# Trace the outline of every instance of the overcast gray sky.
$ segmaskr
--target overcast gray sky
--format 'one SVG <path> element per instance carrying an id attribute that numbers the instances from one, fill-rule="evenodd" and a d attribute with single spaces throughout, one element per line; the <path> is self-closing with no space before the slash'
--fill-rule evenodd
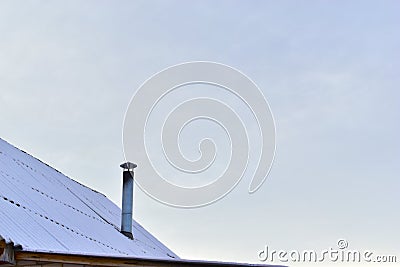
<path id="1" fill-rule="evenodd" d="M 194 60 L 206 60 L 220 62 L 241 70 L 256 82 L 268 100 L 276 121 L 277 147 L 275 162 L 269 177 L 259 191 L 251 195 L 246 192 L 251 177 L 245 177 L 232 193 L 217 203 L 200 209 L 178 209 L 162 205 L 136 189 L 134 217 L 181 257 L 218 260 L 257 262 L 257 252 L 267 245 L 276 249 L 325 249 L 334 246 L 338 238 L 346 238 L 352 249 L 369 249 L 385 254 L 400 254 L 399 210 L 400 110 L 400 29 L 400 1 L 394 1 L 85 1 L 0 1 L 0 137 L 46 162 L 70 177 L 103 193 L 119 205 L 121 196 L 121 175 L 119 165 L 123 160 L 122 125 L 125 111 L 134 92 L 151 75 L 171 65 Z"/>

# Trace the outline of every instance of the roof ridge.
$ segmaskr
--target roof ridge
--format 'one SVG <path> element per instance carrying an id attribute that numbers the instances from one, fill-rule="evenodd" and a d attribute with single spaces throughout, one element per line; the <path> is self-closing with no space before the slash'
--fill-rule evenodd
<path id="1" fill-rule="evenodd" d="M 84 187 L 89 189 L 94 192 L 104 196 L 104 197 L 108 197 L 105 194 L 90 187 L 72 178 L 58 170 L 47 163 L 29 153 L 19 148 L 5 140 L 0 137 L 0 140 L 6 143 L 16 149 L 22 152 L 27 155 L 36 160 L 55 171 L 61 174 L 69 179 L 74 182 Z M 2 153 L 1 150 L 0 153 Z"/>

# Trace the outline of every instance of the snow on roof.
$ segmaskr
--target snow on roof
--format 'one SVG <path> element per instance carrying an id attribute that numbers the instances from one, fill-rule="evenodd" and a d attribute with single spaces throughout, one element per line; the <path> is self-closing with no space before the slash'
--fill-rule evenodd
<path id="1" fill-rule="evenodd" d="M 17 246 L 21 246 L 24 251 L 107 256 L 124 256 L 144 258 L 165 259 L 179 258 L 175 254 L 155 238 L 135 221 L 132 220 L 134 240 L 128 238 L 119 232 L 121 212 L 120 208 L 102 194 L 95 191 L 71 179 L 37 159 L 0 139 L 0 238 Z"/>

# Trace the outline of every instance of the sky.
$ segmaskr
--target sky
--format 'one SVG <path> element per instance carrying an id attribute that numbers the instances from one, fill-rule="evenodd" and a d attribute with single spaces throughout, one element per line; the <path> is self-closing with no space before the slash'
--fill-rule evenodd
<path id="1" fill-rule="evenodd" d="M 146 79 L 165 68 L 180 63 L 199 60 L 219 62 L 241 70 L 259 86 L 268 101 L 275 119 L 277 148 L 274 163 L 266 182 L 255 194 L 247 194 L 251 176 L 246 176 L 230 194 L 212 205 L 195 209 L 180 209 L 160 204 L 135 187 L 134 218 L 182 258 L 250 262 L 258 262 L 258 252 L 268 245 L 270 249 L 297 250 L 313 249 L 318 251 L 336 246 L 337 239 L 346 238 L 351 249 L 368 249 L 382 255 L 397 255 L 400 262 L 399 202 L 400 136 L 399 116 L 400 112 L 400 33 L 399 1 L 112 1 L 0 1 L 0 137 L 49 164 L 74 179 L 103 193 L 120 206 L 122 181 L 119 165 L 124 159 L 122 137 L 124 115 L 133 94 Z"/>

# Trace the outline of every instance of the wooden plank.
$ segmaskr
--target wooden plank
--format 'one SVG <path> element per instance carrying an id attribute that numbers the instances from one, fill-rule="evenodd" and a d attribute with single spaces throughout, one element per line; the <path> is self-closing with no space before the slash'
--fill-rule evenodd
<path id="1" fill-rule="evenodd" d="M 61 263 L 44 263 L 46 264 L 41 264 L 41 266 L 48 267 L 62 267 L 63 264 Z"/>
<path id="2" fill-rule="evenodd" d="M 20 266 L 28 266 L 41 265 L 37 263 L 38 262 L 30 261 L 17 261 L 17 265 Z"/>
<path id="3" fill-rule="evenodd" d="M 17 260 L 16 263 L 17 267 L 23 266 L 26 267 L 38 266 L 53 267 L 62 267 L 63 264 L 59 263 L 47 262 L 34 261 L 24 260 Z M 83 267 L 83 266 L 84 265 L 80 266 Z M 1 267 L 3 267 L 2 265 Z"/>
<path id="4" fill-rule="evenodd" d="M 56 254 L 38 253 L 22 252 L 18 252 L 16 256 L 17 261 L 22 260 L 26 261 L 27 260 L 38 262 L 48 262 L 68 264 L 86 265 L 93 266 L 110 266 L 114 267 L 121 266 L 174 266 L 180 266 L 178 265 L 169 264 L 167 265 L 164 264 L 160 265 L 151 261 L 147 262 L 145 260 L 121 259 L 120 258 L 116 259 L 105 257 L 99 257 L 79 255 L 62 255 Z"/>
<path id="5" fill-rule="evenodd" d="M 84 267 L 84 265 L 70 264 L 62 264 L 62 267 Z"/>
<path id="6" fill-rule="evenodd" d="M 158 267 L 166 267 L 175 266 L 179 267 L 210 266 L 220 267 L 233 266 L 239 267 L 260 266 L 265 267 L 273 265 L 255 264 L 246 264 L 236 263 L 216 262 L 198 261 L 178 260 L 180 259 L 174 260 L 151 259 L 135 258 L 113 257 L 99 256 L 77 255 L 51 253 L 31 252 L 17 251 L 15 256 L 17 260 L 17 262 L 21 260 L 27 261 L 55 263 L 83 265 L 96 266 L 108 266 L 112 267 L 120 266 L 124 267 L 131 266 Z"/>
<path id="7" fill-rule="evenodd" d="M 6 243 L 5 240 L 0 240 L 0 249 L 4 248 L 3 249 L 6 247 Z"/>

